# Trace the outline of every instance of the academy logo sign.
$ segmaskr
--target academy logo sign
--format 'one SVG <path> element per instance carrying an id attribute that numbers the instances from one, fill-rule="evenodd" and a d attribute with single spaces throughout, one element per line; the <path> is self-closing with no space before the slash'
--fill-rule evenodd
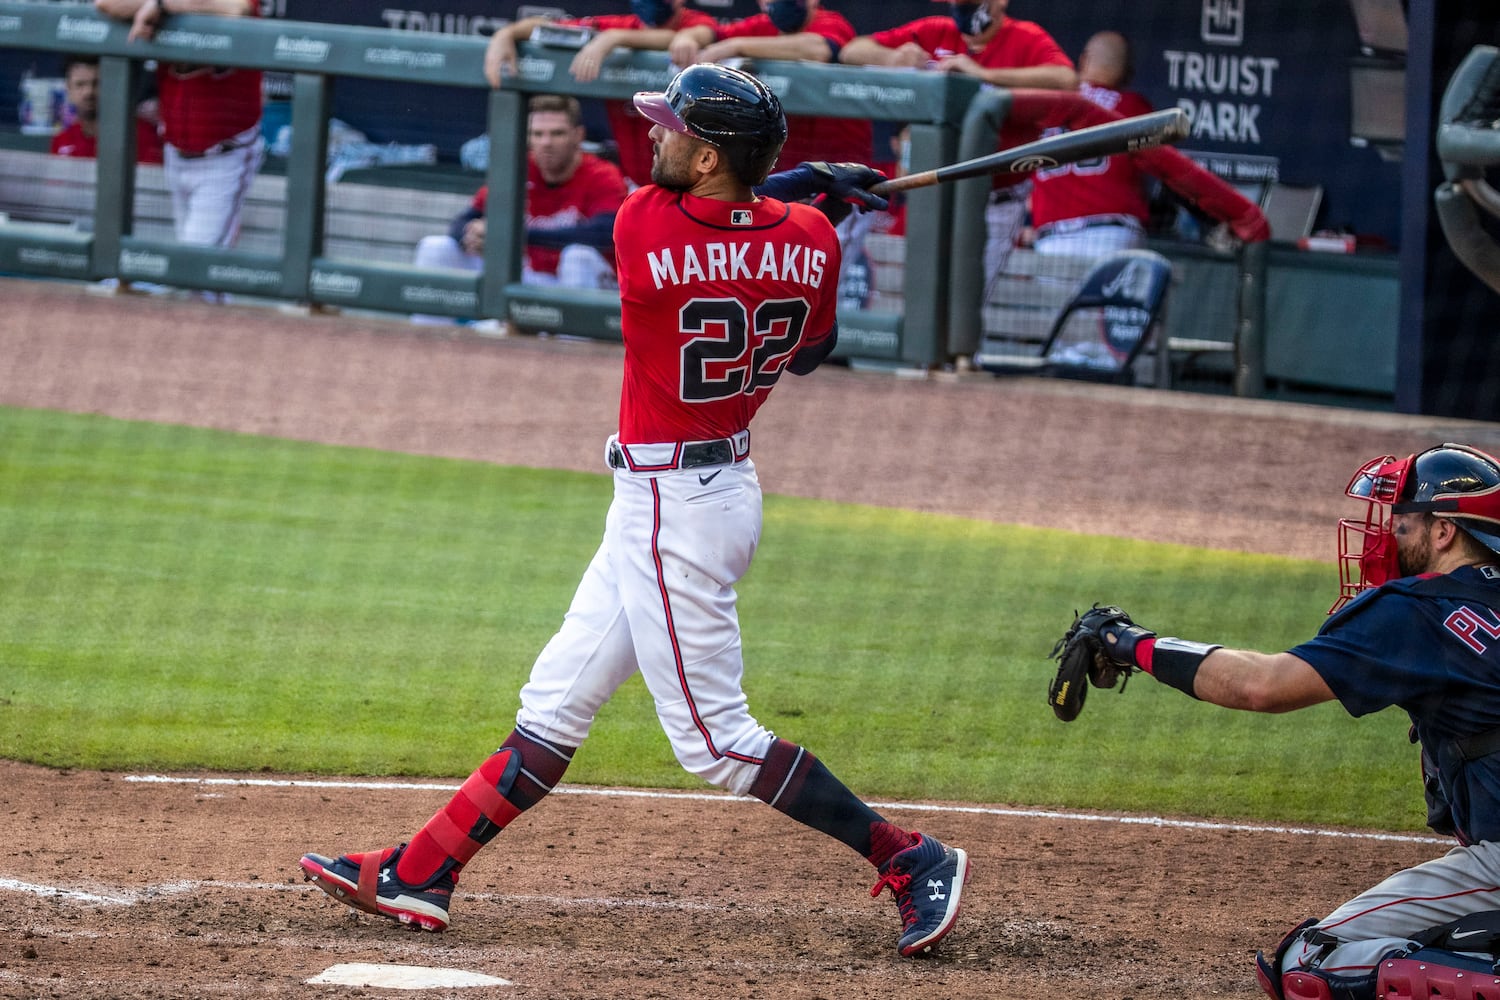
<path id="1" fill-rule="evenodd" d="M 311 288 L 314 293 L 346 297 L 357 297 L 362 292 L 362 280 L 358 276 L 342 272 L 332 272 L 314 269 L 311 276 Z"/>
<path id="2" fill-rule="evenodd" d="M 388 67 L 397 67 L 416 70 L 438 69 L 446 66 L 446 55 L 440 52 L 411 50 L 390 46 L 365 48 L 363 55 L 366 64 Z"/>
<path id="3" fill-rule="evenodd" d="M 281 35 L 277 38 L 273 53 L 276 59 L 307 64 L 326 62 L 331 51 L 331 43 L 321 40 L 308 37 L 292 37 Z"/>
<path id="4" fill-rule="evenodd" d="M 63 15 L 58 22 L 56 36 L 59 40 L 73 42 L 101 43 L 106 39 L 109 31 L 109 25 L 106 21 Z"/>
<path id="5" fill-rule="evenodd" d="M 119 269 L 122 275 L 138 275 L 152 277 L 166 277 L 169 267 L 169 259 L 166 255 L 142 251 L 122 250 L 119 256 Z"/>

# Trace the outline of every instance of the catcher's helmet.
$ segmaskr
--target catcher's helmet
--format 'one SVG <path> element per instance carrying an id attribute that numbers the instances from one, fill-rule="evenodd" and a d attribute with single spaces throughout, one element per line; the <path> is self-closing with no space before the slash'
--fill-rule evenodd
<path id="1" fill-rule="evenodd" d="M 1365 518 L 1340 520 L 1341 598 L 1335 609 L 1354 594 L 1399 576 L 1395 542 L 1390 530 L 1389 514 L 1428 513 L 1450 519 L 1483 545 L 1500 555 L 1500 461 L 1472 447 L 1449 443 L 1401 459 L 1388 455 L 1367 462 L 1353 477 L 1346 491 L 1348 496 L 1368 502 Z"/>
<path id="2" fill-rule="evenodd" d="M 665 92 L 642 92 L 635 95 L 632 103 L 649 120 L 669 129 L 701 139 L 723 150 L 737 178 L 751 187 L 763 182 L 776 160 L 787 137 L 786 119 L 778 97 L 762 82 L 744 71 L 713 64 L 696 64 L 683 70 L 670 82 Z"/>

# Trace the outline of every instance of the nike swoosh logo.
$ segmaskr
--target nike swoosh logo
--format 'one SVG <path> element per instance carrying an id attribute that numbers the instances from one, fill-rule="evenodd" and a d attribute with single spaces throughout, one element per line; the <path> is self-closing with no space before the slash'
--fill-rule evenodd
<path id="1" fill-rule="evenodd" d="M 1449 935 L 1450 940 L 1457 940 L 1490 932 L 1486 929 L 1481 929 L 1465 932 L 1454 932 Z"/>
<path id="2" fill-rule="evenodd" d="M 698 478 L 700 485 L 706 486 L 716 478 L 724 469 L 720 469 L 706 476 L 700 474 Z"/>

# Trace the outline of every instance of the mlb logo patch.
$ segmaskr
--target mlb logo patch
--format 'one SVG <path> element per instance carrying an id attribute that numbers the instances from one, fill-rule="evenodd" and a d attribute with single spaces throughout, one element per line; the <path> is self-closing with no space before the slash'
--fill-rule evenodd
<path id="1" fill-rule="evenodd" d="M 753 212 L 749 210 L 738 209 L 732 211 L 730 220 L 732 225 L 741 226 L 747 226 L 753 224 Z"/>

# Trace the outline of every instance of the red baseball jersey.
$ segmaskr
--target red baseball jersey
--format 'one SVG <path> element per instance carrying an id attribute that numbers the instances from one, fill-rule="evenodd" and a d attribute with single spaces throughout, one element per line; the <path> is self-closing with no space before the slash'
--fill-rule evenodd
<path id="1" fill-rule="evenodd" d="M 1040 226 L 1060 220 L 1097 215 L 1121 214 L 1133 216 L 1145 224 L 1150 216 L 1143 183 L 1143 174 L 1135 159 L 1127 154 L 1090 159 L 1035 173 L 1032 194 L 1033 225 Z M 1126 117 L 1149 113 L 1153 108 L 1141 94 L 1120 91 L 1085 83 L 1080 86 L 1080 93 L 1092 102 Z M 1056 133 L 1059 129 L 1048 129 L 1047 134 Z"/>
<path id="2" fill-rule="evenodd" d="M 636 111 L 632 101 L 606 101 L 605 110 L 617 148 L 620 164 L 626 176 L 637 185 L 649 184 L 654 149 L 648 135 L 652 124 Z M 637 16 L 621 14 L 592 16 L 560 21 L 563 25 L 592 27 L 598 30 L 641 30 L 647 27 Z M 700 26 L 715 27 L 717 23 L 713 17 L 702 12 L 683 9 L 674 27 L 678 30 Z"/>
<path id="3" fill-rule="evenodd" d="M 616 211 L 624 200 L 627 191 L 624 177 L 616 166 L 592 154 L 584 153 L 577 169 L 569 180 L 561 184 L 551 185 L 544 180 L 534 162 L 528 158 L 527 198 L 527 229 L 562 229 L 580 225 L 593 216 Z M 527 246 L 528 266 L 535 272 L 556 274 L 562 251 L 558 248 Z M 474 210 L 482 214 L 487 209 L 487 185 L 477 192 L 472 203 Z"/>
<path id="4" fill-rule="evenodd" d="M 774 169 L 781 170 L 789 169 L 804 161 L 852 162 L 867 163 L 873 156 L 873 128 L 868 120 L 792 115 L 788 114 L 788 138 Z M 854 28 L 843 16 L 820 7 L 813 15 L 805 31 L 823 37 L 831 43 L 831 56 L 836 59 L 837 50 L 857 36 Z M 767 14 L 762 13 L 717 27 L 717 39 L 743 37 L 774 37 L 781 34 Z"/>
<path id="5" fill-rule="evenodd" d="M 967 45 L 953 17 L 931 16 L 922 18 L 873 34 L 870 39 L 884 47 L 894 49 L 909 43 L 915 43 L 925 50 L 932 59 L 939 59 L 949 56 L 969 53 Z"/>
<path id="6" fill-rule="evenodd" d="M 974 56 L 983 67 L 1001 69 L 1056 65 L 1074 68 L 1073 62 L 1051 36 L 1038 24 L 1006 16 L 986 47 Z M 1036 131 L 1026 125 L 1002 124 L 997 148 L 1009 148 L 1038 138 Z M 1019 183 L 1026 179 L 1026 175 L 995 174 L 993 187 L 1004 187 Z"/>
<path id="7" fill-rule="evenodd" d="M 704 199 L 650 185 L 632 192 L 616 217 L 615 236 L 625 354 L 618 439 L 625 444 L 712 440 L 744 431 L 799 347 L 823 341 L 834 329 L 840 253 L 837 236 L 825 216 L 810 206 L 769 199 L 740 203 Z"/>
<path id="8" fill-rule="evenodd" d="M 80 124 L 76 122 L 54 136 L 50 148 L 51 154 L 69 157 L 86 158 L 97 158 L 97 137 L 85 134 Z M 163 151 L 162 142 L 153 124 L 140 118 L 136 118 L 137 162 L 149 164 L 163 164 Z"/>
<path id="9" fill-rule="evenodd" d="M 262 112 L 262 75 L 261 71 L 165 62 L 158 67 L 157 80 L 163 138 L 169 144 L 184 152 L 200 153 L 249 129 L 260 121 Z M 259 5 L 253 5 L 247 16 L 259 17 Z"/>

